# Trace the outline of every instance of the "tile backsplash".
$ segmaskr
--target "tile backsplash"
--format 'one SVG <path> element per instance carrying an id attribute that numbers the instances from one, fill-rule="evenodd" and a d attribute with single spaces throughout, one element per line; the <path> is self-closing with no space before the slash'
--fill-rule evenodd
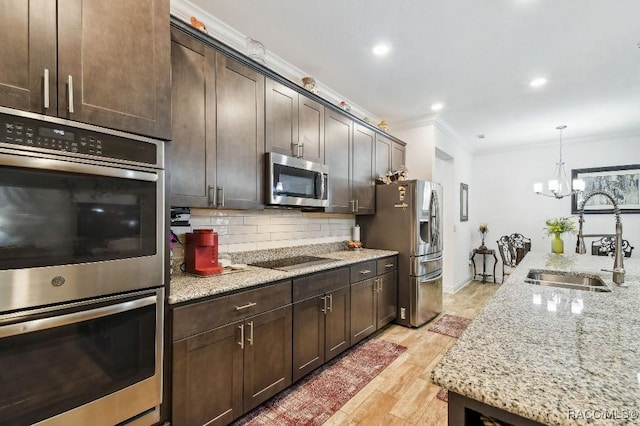
<path id="1" fill-rule="evenodd" d="M 349 240 L 351 236 L 351 230 L 355 223 L 355 216 L 350 214 L 338 214 L 301 212 L 296 210 L 268 209 L 261 211 L 246 211 L 203 209 L 191 208 L 190 227 L 172 227 L 172 231 L 177 235 L 181 242 L 185 242 L 185 233 L 190 232 L 195 229 L 212 229 L 218 233 L 219 250 L 220 254 L 315 244 L 339 242 Z M 184 257 L 181 244 L 175 244 L 173 251 L 174 258 Z"/>

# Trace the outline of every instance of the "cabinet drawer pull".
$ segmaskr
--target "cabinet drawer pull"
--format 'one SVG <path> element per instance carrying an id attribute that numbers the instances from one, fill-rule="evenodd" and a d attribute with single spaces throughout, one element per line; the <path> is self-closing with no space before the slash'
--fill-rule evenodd
<path id="1" fill-rule="evenodd" d="M 244 349 L 244 325 L 242 324 L 237 327 L 240 329 L 240 341 L 236 343 L 240 345 L 241 349 Z"/>
<path id="2" fill-rule="evenodd" d="M 247 323 L 249 327 L 249 336 L 247 339 L 247 340 L 251 346 L 253 346 L 254 332 L 253 334 L 254 328 L 254 323 L 255 322 L 251 321 Z"/>
<path id="3" fill-rule="evenodd" d="M 257 305 L 257 302 L 251 302 L 241 306 L 237 306 L 235 307 L 236 311 L 238 311 L 246 309 Z"/>
<path id="4" fill-rule="evenodd" d="M 217 205 L 216 204 L 216 198 L 217 192 L 215 191 L 211 191 L 217 189 L 213 186 L 209 185 L 207 189 L 207 201 L 208 205 L 213 206 Z M 212 194 L 213 192 L 213 197 L 211 196 Z"/>
<path id="5" fill-rule="evenodd" d="M 322 297 L 323 303 L 323 308 L 321 310 L 322 313 L 326 314 L 327 312 L 327 297 Z"/>
<path id="6" fill-rule="evenodd" d="M 48 109 L 50 105 L 49 83 L 49 71 L 46 67 L 44 70 L 44 109 Z"/>
<path id="7" fill-rule="evenodd" d="M 332 312 L 332 305 L 333 307 L 332 298 L 332 294 L 330 294 L 327 296 L 329 299 L 329 306 L 328 308 L 329 312 Z"/>
<path id="8" fill-rule="evenodd" d="M 392 263 L 387 263 L 389 264 L 385 264 L 385 268 L 391 268 L 395 265 Z"/>
<path id="9" fill-rule="evenodd" d="M 217 187 L 216 192 L 219 192 L 220 195 L 216 197 L 217 199 L 217 206 L 224 207 L 225 203 L 224 194 L 224 188 L 222 187 Z"/>
<path id="10" fill-rule="evenodd" d="M 74 113 L 74 104 L 73 83 L 73 79 L 71 75 L 69 75 L 68 78 L 68 112 L 70 113 Z"/>
<path id="11" fill-rule="evenodd" d="M 362 275 L 366 275 L 371 273 L 371 270 L 363 270 L 358 272 Z"/>

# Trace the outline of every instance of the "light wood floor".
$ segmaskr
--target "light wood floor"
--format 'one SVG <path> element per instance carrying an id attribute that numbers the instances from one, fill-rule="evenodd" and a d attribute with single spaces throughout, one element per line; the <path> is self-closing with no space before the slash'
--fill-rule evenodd
<path id="1" fill-rule="evenodd" d="M 454 343 L 457 339 L 428 331 L 429 323 L 415 330 L 394 324 L 382 330 L 376 337 L 397 343 L 408 347 L 406 351 L 350 400 L 324 424 L 340 426 L 349 425 L 447 425 L 447 403 L 435 398 L 440 388 L 429 381 L 430 373 L 439 360 Z M 455 294 L 445 294 L 443 300 L 443 313 L 452 314 L 472 319 L 477 315 L 499 287 L 499 284 L 488 283 L 484 284 L 474 281 Z"/>

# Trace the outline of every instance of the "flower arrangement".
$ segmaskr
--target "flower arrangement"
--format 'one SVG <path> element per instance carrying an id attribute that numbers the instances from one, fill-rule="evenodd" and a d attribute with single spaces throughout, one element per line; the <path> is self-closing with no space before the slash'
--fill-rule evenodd
<path id="1" fill-rule="evenodd" d="M 576 227 L 574 222 L 567 217 L 561 217 L 557 218 L 547 219 L 545 222 L 547 235 L 552 235 L 561 234 L 567 232 L 574 234 L 576 234 Z"/>
<path id="2" fill-rule="evenodd" d="M 483 224 L 479 224 L 478 230 L 481 236 L 481 244 L 479 248 L 478 249 L 482 251 L 486 251 L 488 249 L 487 248 L 484 243 L 485 241 L 486 234 L 488 233 L 488 225 L 485 223 L 481 223 Z"/>

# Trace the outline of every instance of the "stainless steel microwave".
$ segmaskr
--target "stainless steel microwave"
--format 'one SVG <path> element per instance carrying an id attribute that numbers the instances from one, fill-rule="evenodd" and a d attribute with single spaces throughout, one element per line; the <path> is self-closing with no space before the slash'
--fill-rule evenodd
<path id="1" fill-rule="evenodd" d="M 266 156 L 266 167 L 267 175 L 266 198 L 265 203 L 269 205 L 275 205 L 305 207 L 326 207 L 328 203 L 328 167 L 322 164 L 280 154 L 269 152 Z"/>

